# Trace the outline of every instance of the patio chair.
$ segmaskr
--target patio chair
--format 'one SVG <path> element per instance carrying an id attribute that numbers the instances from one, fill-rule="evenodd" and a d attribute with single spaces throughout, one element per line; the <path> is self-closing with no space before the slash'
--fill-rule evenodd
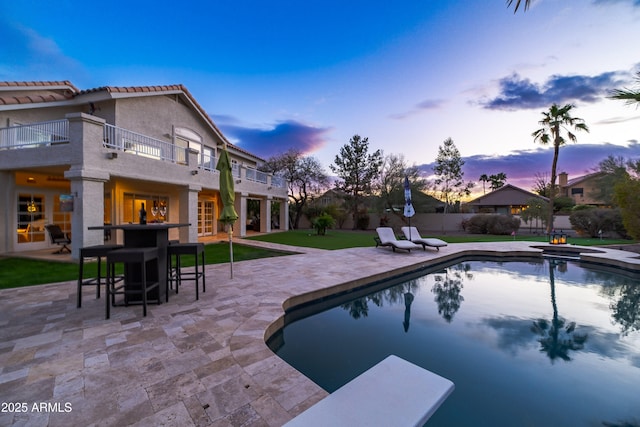
<path id="1" fill-rule="evenodd" d="M 378 236 L 373 238 L 376 242 L 376 247 L 381 246 L 390 246 L 395 253 L 395 249 L 401 249 L 406 250 L 410 252 L 411 249 L 418 249 L 421 247 L 414 243 L 406 240 L 398 240 L 395 235 L 392 228 L 388 227 L 379 227 L 375 229 L 378 235 Z"/>
<path id="2" fill-rule="evenodd" d="M 52 253 L 61 254 L 65 252 L 71 253 L 71 249 L 66 245 L 71 243 L 71 239 L 68 233 L 63 232 L 60 226 L 54 224 L 45 225 L 45 229 L 46 229 L 49 235 L 52 244 L 63 245 L 60 249 Z"/>
<path id="3" fill-rule="evenodd" d="M 439 247 L 443 247 L 448 245 L 445 241 L 435 238 L 425 238 L 421 237 L 416 227 L 408 227 L 406 226 L 401 228 L 402 231 L 406 239 L 414 243 L 422 245 L 424 251 L 427 246 L 434 247 L 439 251 Z"/>

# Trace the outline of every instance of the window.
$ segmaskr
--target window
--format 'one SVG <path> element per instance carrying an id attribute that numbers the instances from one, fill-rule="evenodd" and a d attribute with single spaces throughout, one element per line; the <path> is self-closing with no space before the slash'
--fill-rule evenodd
<path id="1" fill-rule="evenodd" d="M 18 195 L 17 220 L 17 238 L 18 244 L 36 242 L 43 242 L 45 239 L 45 197 L 41 194 L 32 194 L 22 193 Z"/>
<path id="2" fill-rule="evenodd" d="M 580 195 L 582 198 L 584 191 L 584 189 L 582 188 L 571 188 L 571 195 L 574 196 Z"/>

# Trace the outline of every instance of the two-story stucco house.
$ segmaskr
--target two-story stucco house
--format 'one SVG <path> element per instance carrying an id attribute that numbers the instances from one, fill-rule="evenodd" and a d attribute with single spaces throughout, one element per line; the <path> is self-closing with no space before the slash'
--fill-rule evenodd
<path id="1" fill-rule="evenodd" d="M 591 205 L 601 207 L 606 207 L 606 204 L 596 196 L 599 191 L 599 185 L 598 180 L 602 178 L 604 174 L 601 172 L 597 172 L 569 179 L 567 172 L 563 172 L 558 174 L 559 184 L 559 192 L 560 196 L 569 197 L 573 200 L 576 205 Z"/>
<path id="2" fill-rule="evenodd" d="M 149 222 L 191 223 L 190 227 L 172 229 L 170 238 L 191 241 L 216 235 L 222 228 L 217 219 L 222 207 L 219 195 L 219 174 L 216 168 L 219 152 L 225 144 L 232 160 L 236 194 L 235 207 L 240 217 L 235 224 L 235 235 L 246 235 L 247 206 L 258 207 L 261 232 L 271 232 L 273 223 L 286 230 L 289 221 L 286 184 L 279 178 L 256 170 L 263 159 L 228 142 L 209 116 L 184 86 L 106 87 L 80 90 L 68 81 L 47 82 L 0 82 L 0 254 L 53 247 L 44 228 L 46 224 L 57 224 L 72 236 L 72 257 L 77 258 L 80 247 L 102 243 L 106 240 L 120 243 L 123 237 L 118 232 L 110 235 L 98 230 L 87 230 L 92 226 L 137 222 L 139 208 L 144 202 Z"/>

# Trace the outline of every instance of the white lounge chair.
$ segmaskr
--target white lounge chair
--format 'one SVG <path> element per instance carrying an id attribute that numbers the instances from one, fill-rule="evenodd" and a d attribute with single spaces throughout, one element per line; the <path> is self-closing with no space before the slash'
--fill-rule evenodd
<path id="1" fill-rule="evenodd" d="M 376 242 L 376 247 L 381 246 L 388 246 L 392 247 L 394 253 L 396 249 L 401 249 L 409 251 L 412 249 L 418 249 L 421 247 L 407 240 L 398 240 L 395 235 L 392 228 L 388 227 L 379 227 L 376 229 L 378 236 L 375 240 Z"/>
<path id="2" fill-rule="evenodd" d="M 402 231 L 406 239 L 414 243 L 422 245 L 422 246 L 425 251 L 427 246 L 434 247 L 439 251 L 439 247 L 443 247 L 448 245 L 445 241 L 435 238 L 425 238 L 421 237 L 416 227 L 405 227 L 407 226 L 401 228 Z"/>

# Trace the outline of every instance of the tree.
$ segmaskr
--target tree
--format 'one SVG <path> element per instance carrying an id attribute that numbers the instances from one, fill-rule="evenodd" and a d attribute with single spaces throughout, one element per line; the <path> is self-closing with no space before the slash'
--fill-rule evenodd
<path id="1" fill-rule="evenodd" d="M 615 200 L 614 189 L 616 184 L 623 181 L 629 176 L 629 172 L 627 170 L 627 161 L 621 156 L 615 157 L 610 155 L 605 159 L 600 162 L 597 169 L 601 174 L 596 180 L 596 187 L 591 195 L 594 198 L 603 202 L 603 204 L 611 206 L 615 205 Z"/>
<path id="2" fill-rule="evenodd" d="M 481 181 L 483 186 L 483 194 L 486 194 L 485 184 L 490 181 L 489 177 L 485 174 L 483 174 L 479 177 L 479 181 Z"/>
<path id="3" fill-rule="evenodd" d="M 636 104 L 636 107 L 640 106 L 640 70 L 636 77 L 636 84 L 639 86 L 635 89 L 631 89 L 627 88 L 613 90 L 612 95 L 609 97 L 612 99 L 625 101 L 628 105 Z"/>
<path id="4" fill-rule="evenodd" d="M 546 145 L 552 143 L 554 148 L 554 153 L 551 170 L 551 179 L 548 198 L 551 208 L 549 211 L 549 218 L 547 222 L 547 234 L 553 230 L 554 199 L 556 191 L 556 183 L 557 165 L 560 147 L 566 143 L 566 139 L 562 135 L 564 131 L 567 135 L 568 139 L 574 143 L 577 139 L 573 132 L 572 134 L 571 128 L 588 132 L 589 130 L 583 119 L 572 117 L 570 113 L 574 107 L 571 103 L 561 107 L 554 103 L 549 109 L 549 111 L 542 112 L 544 118 L 538 122 L 543 127 L 532 133 L 534 141 Z"/>
<path id="5" fill-rule="evenodd" d="M 507 4 L 507 8 L 508 7 L 515 3 L 514 10 L 514 14 L 516 13 L 522 2 L 521 0 L 506 0 Z M 524 3 L 524 11 L 526 11 L 530 8 L 532 1 L 533 0 L 525 0 Z"/>
<path id="6" fill-rule="evenodd" d="M 505 173 L 501 172 L 497 174 L 493 174 L 489 176 L 489 181 L 491 182 L 490 189 L 492 190 L 496 190 L 502 187 L 505 183 L 507 179 L 507 177 Z"/>
<path id="7" fill-rule="evenodd" d="M 521 218 L 524 222 L 529 224 L 530 232 L 533 225 L 533 220 L 535 220 L 535 229 L 537 233 L 539 221 L 544 224 L 545 220 L 548 216 L 548 212 L 549 206 L 547 202 L 540 198 L 534 197 L 527 201 L 527 208 L 521 212 Z"/>
<path id="8" fill-rule="evenodd" d="M 292 204 L 293 218 L 293 228 L 297 229 L 305 207 L 307 203 L 312 197 L 328 187 L 328 177 L 319 161 L 311 156 L 303 156 L 298 150 L 292 149 L 283 154 L 269 158 L 261 167 L 262 171 L 280 175 L 287 181 L 288 189 L 288 196 Z"/>
<path id="9" fill-rule="evenodd" d="M 368 153 L 369 147 L 368 138 L 362 138 L 356 134 L 350 139 L 349 143 L 341 147 L 339 154 L 335 156 L 334 164 L 330 165 L 330 169 L 338 176 L 335 182 L 335 188 L 340 191 L 344 192 L 347 196 L 347 201 L 351 207 L 354 225 L 354 229 L 357 227 L 359 215 L 359 207 L 363 197 L 372 193 L 373 186 L 374 182 L 379 176 L 382 165 L 382 153 L 379 149 L 372 153 Z"/>
<path id="10" fill-rule="evenodd" d="M 465 162 L 462 159 L 459 151 L 450 137 L 439 148 L 438 155 L 436 159 L 436 163 L 433 169 L 436 176 L 435 181 L 436 186 L 441 195 L 441 197 L 445 203 L 444 212 L 446 214 L 450 204 L 460 200 L 462 196 L 469 195 L 473 186 L 473 182 L 466 183 L 463 179 L 464 173 L 461 169 Z"/>
<path id="11" fill-rule="evenodd" d="M 402 217 L 402 212 L 398 212 L 392 207 L 404 204 L 404 179 L 407 175 L 411 187 L 412 193 L 423 192 L 428 186 L 426 180 L 420 176 L 420 171 L 416 165 L 409 166 L 402 155 L 390 154 L 385 156 L 380 171 L 379 179 L 376 186 L 383 205 L 383 209 L 388 209 L 393 213 Z M 416 200 L 414 200 L 414 208 L 418 209 L 415 204 Z"/>
<path id="12" fill-rule="evenodd" d="M 640 197 L 637 196 L 640 194 L 640 160 L 627 162 L 630 174 L 621 181 L 616 184 L 614 188 L 615 200 L 620 208 L 624 227 L 630 236 L 635 239 L 640 239 Z"/>
<path id="13" fill-rule="evenodd" d="M 548 197 L 549 193 L 550 184 L 549 182 L 549 178 L 547 173 L 535 173 L 535 178 L 534 185 L 532 189 L 533 192 L 544 197 Z"/>

